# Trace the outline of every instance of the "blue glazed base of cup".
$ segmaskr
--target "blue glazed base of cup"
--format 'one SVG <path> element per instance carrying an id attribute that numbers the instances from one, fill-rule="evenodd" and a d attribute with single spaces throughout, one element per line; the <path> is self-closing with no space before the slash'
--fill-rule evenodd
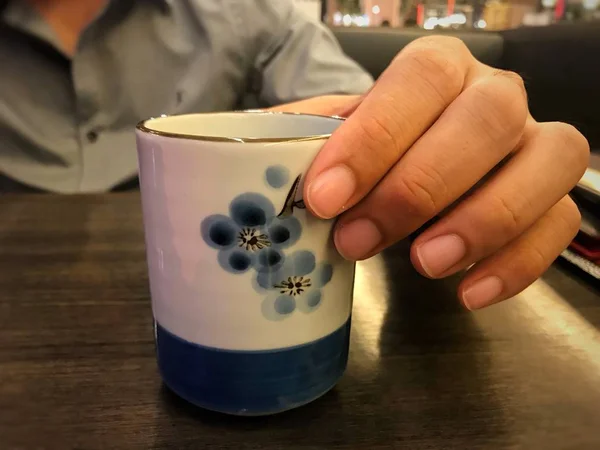
<path id="1" fill-rule="evenodd" d="M 350 328 L 350 318 L 345 324 L 333 333 L 314 342 L 282 349 L 263 351 L 233 351 L 201 346 L 181 339 L 156 323 L 156 339 L 158 366 L 164 382 L 175 393 L 189 402 L 206 409 L 228 414 L 253 416 L 273 414 L 299 407 L 318 398 L 334 387 L 343 374 L 347 365 Z"/>

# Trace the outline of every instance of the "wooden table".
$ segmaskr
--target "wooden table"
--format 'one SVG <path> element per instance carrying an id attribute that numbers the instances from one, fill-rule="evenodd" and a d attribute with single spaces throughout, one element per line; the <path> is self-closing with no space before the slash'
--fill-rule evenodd
<path id="1" fill-rule="evenodd" d="M 598 288 L 558 265 L 517 299 L 475 314 L 462 311 L 453 297 L 457 279 L 434 282 L 419 277 L 408 264 L 406 243 L 358 266 L 350 362 L 346 375 L 334 391 L 306 407 L 277 416 L 251 419 L 222 416 L 192 408 L 162 387 L 155 365 L 151 315 L 138 194 L 91 196 L 0 196 L 0 449 L 207 449 L 453 449 L 600 449 L 600 297 Z"/>

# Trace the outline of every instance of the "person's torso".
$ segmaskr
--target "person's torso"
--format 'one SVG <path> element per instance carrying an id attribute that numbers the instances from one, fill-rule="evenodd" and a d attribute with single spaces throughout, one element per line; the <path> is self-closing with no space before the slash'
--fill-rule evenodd
<path id="1" fill-rule="evenodd" d="M 208 0 L 200 2 L 176 1 L 118 1 L 111 2 L 105 11 L 84 31 L 75 54 L 71 59 L 59 50 L 51 32 L 39 17 L 15 2 L 5 11 L 4 22 L 0 28 L 0 171 L 31 185 L 60 192 L 84 192 L 105 190 L 134 175 L 137 168 L 134 127 L 139 120 L 158 115 L 233 109 L 238 104 L 245 91 L 253 50 L 250 42 L 246 44 L 235 25 L 239 19 L 227 0 Z"/>

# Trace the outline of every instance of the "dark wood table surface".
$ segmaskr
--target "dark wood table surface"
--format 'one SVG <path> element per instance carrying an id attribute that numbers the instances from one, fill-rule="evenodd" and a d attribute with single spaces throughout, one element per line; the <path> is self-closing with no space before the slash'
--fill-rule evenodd
<path id="1" fill-rule="evenodd" d="M 559 263 L 518 298 L 475 314 L 461 310 L 454 298 L 457 279 L 432 282 L 417 275 L 408 263 L 406 243 L 358 266 L 349 368 L 336 389 L 312 404 L 281 415 L 262 418 L 236 418 L 211 413 L 191 407 L 163 388 L 156 369 L 139 197 L 136 192 L 94 196 L 6 195 L 0 198 L 0 449 L 283 449 L 287 447 L 302 449 L 600 449 L 600 294 L 597 286 Z"/>

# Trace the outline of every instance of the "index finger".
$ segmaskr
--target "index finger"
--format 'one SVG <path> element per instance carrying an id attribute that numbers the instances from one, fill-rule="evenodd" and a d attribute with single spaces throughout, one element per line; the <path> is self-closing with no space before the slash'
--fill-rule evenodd
<path id="1" fill-rule="evenodd" d="M 394 60 L 354 112 L 329 139 L 314 161 L 305 178 L 304 196 L 308 207 L 315 215 L 324 218 L 332 218 L 359 202 L 427 129 L 431 126 L 444 110 L 462 91 L 470 71 L 477 63 L 463 43 L 456 38 L 440 37 L 430 37 L 417 40 L 405 48 Z"/>

